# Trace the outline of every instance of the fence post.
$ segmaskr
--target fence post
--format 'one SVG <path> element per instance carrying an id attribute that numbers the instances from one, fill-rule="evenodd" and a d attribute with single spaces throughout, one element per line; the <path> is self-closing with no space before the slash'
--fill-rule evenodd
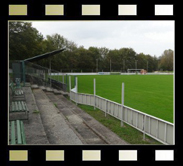
<path id="1" fill-rule="evenodd" d="M 62 76 L 62 82 L 64 85 L 64 73 Z"/>
<path id="2" fill-rule="evenodd" d="M 124 124 L 123 123 L 123 114 L 124 100 L 124 83 L 122 83 L 122 98 L 121 96 L 122 103 L 121 116 L 121 126 L 122 128 Z"/>
<path id="3" fill-rule="evenodd" d="M 69 76 L 69 88 L 70 98 L 71 100 L 71 76 Z"/>
<path id="4" fill-rule="evenodd" d="M 69 76 L 69 93 L 71 90 L 71 76 Z"/>
<path id="5" fill-rule="evenodd" d="M 50 89 L 51 87 L 51 59 L 50 61 Z"/>
<path id="6" fill-rule="evenodd" d="M 75 80 L 76 78 L 76 96 L 75 101 L 77 106 L 78 96 L 78 80 L 76 76 Z"/>
<path id="7" fill-rule="evenodd" d="M 165 127 L 164 138 L 164 142 L 168 141 L 167 140 L 167 124 L 165 122 Z"/>
<path id="8" fill-rule="evenodd" d="M 143 128 L 144 132 L 143 133 L 143 140 L 145 140 L 145 127 L 146 119 L 146 115 L 144 115 Z"/>
<path id="9" fill-rule="evenodd" d="M 96 94 L 96 82 L 94 77 L 94 111 L 96 109 L 95 106 L 96 100 L 96 96 L 95 98 Z"/>
<path id="10" fill-rule="evenodd" d="M 106 118 L 107 110 L 107 100 L 104 101 L 106 101 L 105 106 L 105 116 Z"/>
<path id="11" fill-rule="evenodd" d="M 76 76 L 74 76 L 74 88 L 76 85 Z"/>
<path id="12" fill-rule="evenodd" d="M 66 76 L 66 93 L 67 91 L 67 85 L 68 87 L 67 82 L 67 73 Z"/>

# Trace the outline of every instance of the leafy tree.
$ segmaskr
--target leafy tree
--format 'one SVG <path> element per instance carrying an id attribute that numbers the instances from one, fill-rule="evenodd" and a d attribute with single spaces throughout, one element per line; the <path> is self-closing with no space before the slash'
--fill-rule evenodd
<path id="1" fill-rule="evenodd" d="M 32 27 L 32 23 L 28 22 L 9 22 L 9 56 L 10 60 L 20 60 L 40 54 L 43 52 L 42 47 L 43 36 L 42 34 L 38 32 L 38 30 Z"/>
<path id="2" fill-rule="evenodd" d="M 170 48 L 169 50 L 165 50 L 162 55 L 159 59 L 160 60 L 160 64 L 158 65 L 160 65 L 160 69 L 164 70 L 173 71 L 173 52 Z"/>
<path id="3" fill-rule="evenodd" d="M 9 56 L 10 60 L 21 60 L 38 55 L 55 50 L 62 48 L 66 48 L 66 50 L 49 58 L 34 62 L 49 68 L 50 60 L 52 68 L 59 71 L 61 70 L 67 72 L 72 70 L 77 72 L 84 71 L 88 72 L 95 71 L 111 71 L 118 71 L 127 72 L 127 69 L 132 69 L 136 68 L 135 63 L 137 59 L 137 69 L 148 69 L 148 73 L 159 69 L 173 71 L 173 51 L 169 49 L 164 51 L 161 57 L 157 58 L 156 56 L 147 55 L 143 53 L 136 54 L 133 48 L 125 48 L 115 49 L 111 50 L 105 47 L 90 47 L 86 49 L 82 46 L 78 47 L 76 43 L 67 39 L 63 36 L 57 33 L 51 35 L 47 35 L 44 40 L 43 36 L 36 28 L 32 27 L 32 23 L 28 22 L 12 21 L 14 22 L 9 22 Z"/>

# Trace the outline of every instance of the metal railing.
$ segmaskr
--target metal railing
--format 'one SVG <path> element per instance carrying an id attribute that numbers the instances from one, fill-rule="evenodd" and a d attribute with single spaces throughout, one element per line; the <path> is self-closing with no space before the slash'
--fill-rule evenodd
<path id="1" fill-rule="evenodd" d="M 55 88 L 60 90 L 67 91 L 67 84 L 66 79 L 64 83 L 64 78 L 63 74 L 58 71 L 41 66 L 37 64 L 36 64 L 26 61 L 25 64 L 25 71 L 26 81 L 30 82 L 29 81 L 39 85 L 40 86 L 46 86 Z"/>
<path id="2" fill-rule="evenodd" d="M 151 137 L 164 144 L 171 145 L 175 144 L 174 143 L 174 124 L 156 117 L 150 115 L 137 110 L 126 106 L 123 107 L 123 113 L 122 110 L 122 105 L 118 103 L 104 98 L 96 95 L 80 93 L 77 93 L 76 88 L 70 90 L 70 99 L 75 102 L 79 104 L 90 105 L 88 106 L 93 106 L 101 110 L 106 114 L 108 114 L 120 120 L 121 120 L 129 125 L 142 132 L 145 139 L 145 135 L 147 135 Z"/>

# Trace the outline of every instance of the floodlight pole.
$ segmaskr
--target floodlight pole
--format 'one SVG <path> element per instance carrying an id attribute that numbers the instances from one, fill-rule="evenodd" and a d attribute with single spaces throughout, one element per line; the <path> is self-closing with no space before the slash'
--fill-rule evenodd
<path id="1" fill-rule="evenodd" d="M 96 59 L 96 72 L 98 72 L 98 59 Z"/>
<path id="2" fill-rule="evenodd" d="M 139 60 L 135 60 L 135 61 L 136 71 L 137 69 L 137 61 Z"/>
<path id="3" fill-rule="evenodd" d="M 123 60 L 123 73 L 125 70 L 125 60 Z"/>
<path id="4" fill-rule="evenodd" d="M 110 60 L 110 73 L 111 71 L 111 58 Z"/>

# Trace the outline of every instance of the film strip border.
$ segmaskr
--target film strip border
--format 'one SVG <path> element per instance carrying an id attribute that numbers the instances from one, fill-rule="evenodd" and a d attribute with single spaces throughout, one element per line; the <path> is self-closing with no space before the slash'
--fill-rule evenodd
<path id="1" fill-rule="evenodd" d="M 86 161 L 90 162 L 95 161 L 101 162 L 105 159 L 109 161 L 110 160 L 109 155 L 113 155 L 114 156 L 111 160 L 115 158 L 117 162 L 118 161 L 131 161 L 138 162 L 144 159 L 141 153 L 142 149 L 138 150 L 134 149 L 135 150 L 116 150 L 118 149 L 113 150 L 114 154 L 107 150 L 103 150 L 99 148 L 96 150 L 91 150 L 88 147 L 87 150 L 75 150 L 74 154 L 79 153 L 74 157 L 71 153 L 71 150 L 55 150 L 39 150 L 36 148 L 41 154 L 41 162 L 47 162 L 51 161 L 64 162 L 70 160 L 72 160 L 72 156 L 73 156 L 73 161 L 78 160 L 85 162 Z M 42 14 L 39 16 L 62 16 L 58 18 L 61 18 L 64 16 L 68 16 L 68 10 L 70 10 L 67 4 L 63 3 L 64 4 L 48 4 L 44 4 L 37 6 L 42 11 L 38 13 Z M 21 162 L 30 162 L 34 159 L 35 155 L 34 153 L 35 149 L 31 147 L 29 150 L 8 150 L 8 155 L 7 157 L 8 161 L 12 162 L 16 161 Z M 117 4 L 113 10 L 115 10 L 116 16 L 139 16 L 139 10 L 143 9 L 137 4 Z M 14 4 L 12 3 L 8 5 L 8 14 L 10 19 L 12 15 L 13 16 L 29 16 L 33 14 L 31 4 Z M 102 4 L 81 4 L 78 12 L 80 16 L 95 16 L 99 16 L 103 15 L 104 8 Z M 166 150 L 152 150 L 151 154 L 148 158 L 152 161 L 176 161 L 176 151 L 172 149 Z M 152 16 L 170 16 L 170 17 L 175 15 L 174 4 L 151 4 L 151 9 Z M 104 11 L 109 10 L 109 14 L 111 9 L 106 9 Z M 147 15 L 146 11 L 144 15 Z"/>
<path id="2" fill-rule="evenodd" d="M 75 159 L 74 155 L 72 155 L 66 150 L 44 150 L 42 155 L 43 156 L 42 158 L 43 162 L 52 161 L 61 161 L 59 162 L 67 161 L 67 159 L 71 160 L 71 158 Z M 80 156 L 78 156 L 78 160 L 85 161 L 103 161 L 103 159 L 108 158 L 109 160 L 109 155 L 106 154 L 106 151 L 102 150 L 82 150 L 79 152 Z M 115 159 L 116 157 L 117 161 L 135 161 L 144 160 L 144 157 L 143 159 L 139 159 L 139 151 L 137 150 L 116 150 L 116 154 Z M 31 150 L 9 150 L 9 162 L 16 161 L 22 162 L 22 161 L 26 162 L 30 161 L 30 163 L 32 158 L 31 154 Z M 157 161 L 175 161 L 174 156 L 174 150 L 156 150 L 152 153 L 155 155 L 150 157 L 152 157 L 151 160 L 156 162 Z M 112 155 L 110 151 L 110 155 Z"/>
<path id="3" fill-rule="evenodd" d="M 42 11 L 42 16 L 67 16 L 67 11 L 64 4 L 45 4 L 41 7 L 45 9 L 39 9 L 44 11 Z M 136 4 L 118 4 L 115 9 L 117 12 L 117 16 L 138 16 L 138 5 Z M 102 5 L 98 4 L 81 4 L 81 12 L 80 10 L 81 16 L 100 16 L 102 11 L 102 9 L 101 11 Z M 25 4 L 9 4 L 9 8 L 8 12 L 9 16 L 28 16 L 29 10 L 29 5 Z M 154 7 L 154 16 L 173 16 L 174 14 L 174 5 L 172 4 L 155 4 Z"/>

